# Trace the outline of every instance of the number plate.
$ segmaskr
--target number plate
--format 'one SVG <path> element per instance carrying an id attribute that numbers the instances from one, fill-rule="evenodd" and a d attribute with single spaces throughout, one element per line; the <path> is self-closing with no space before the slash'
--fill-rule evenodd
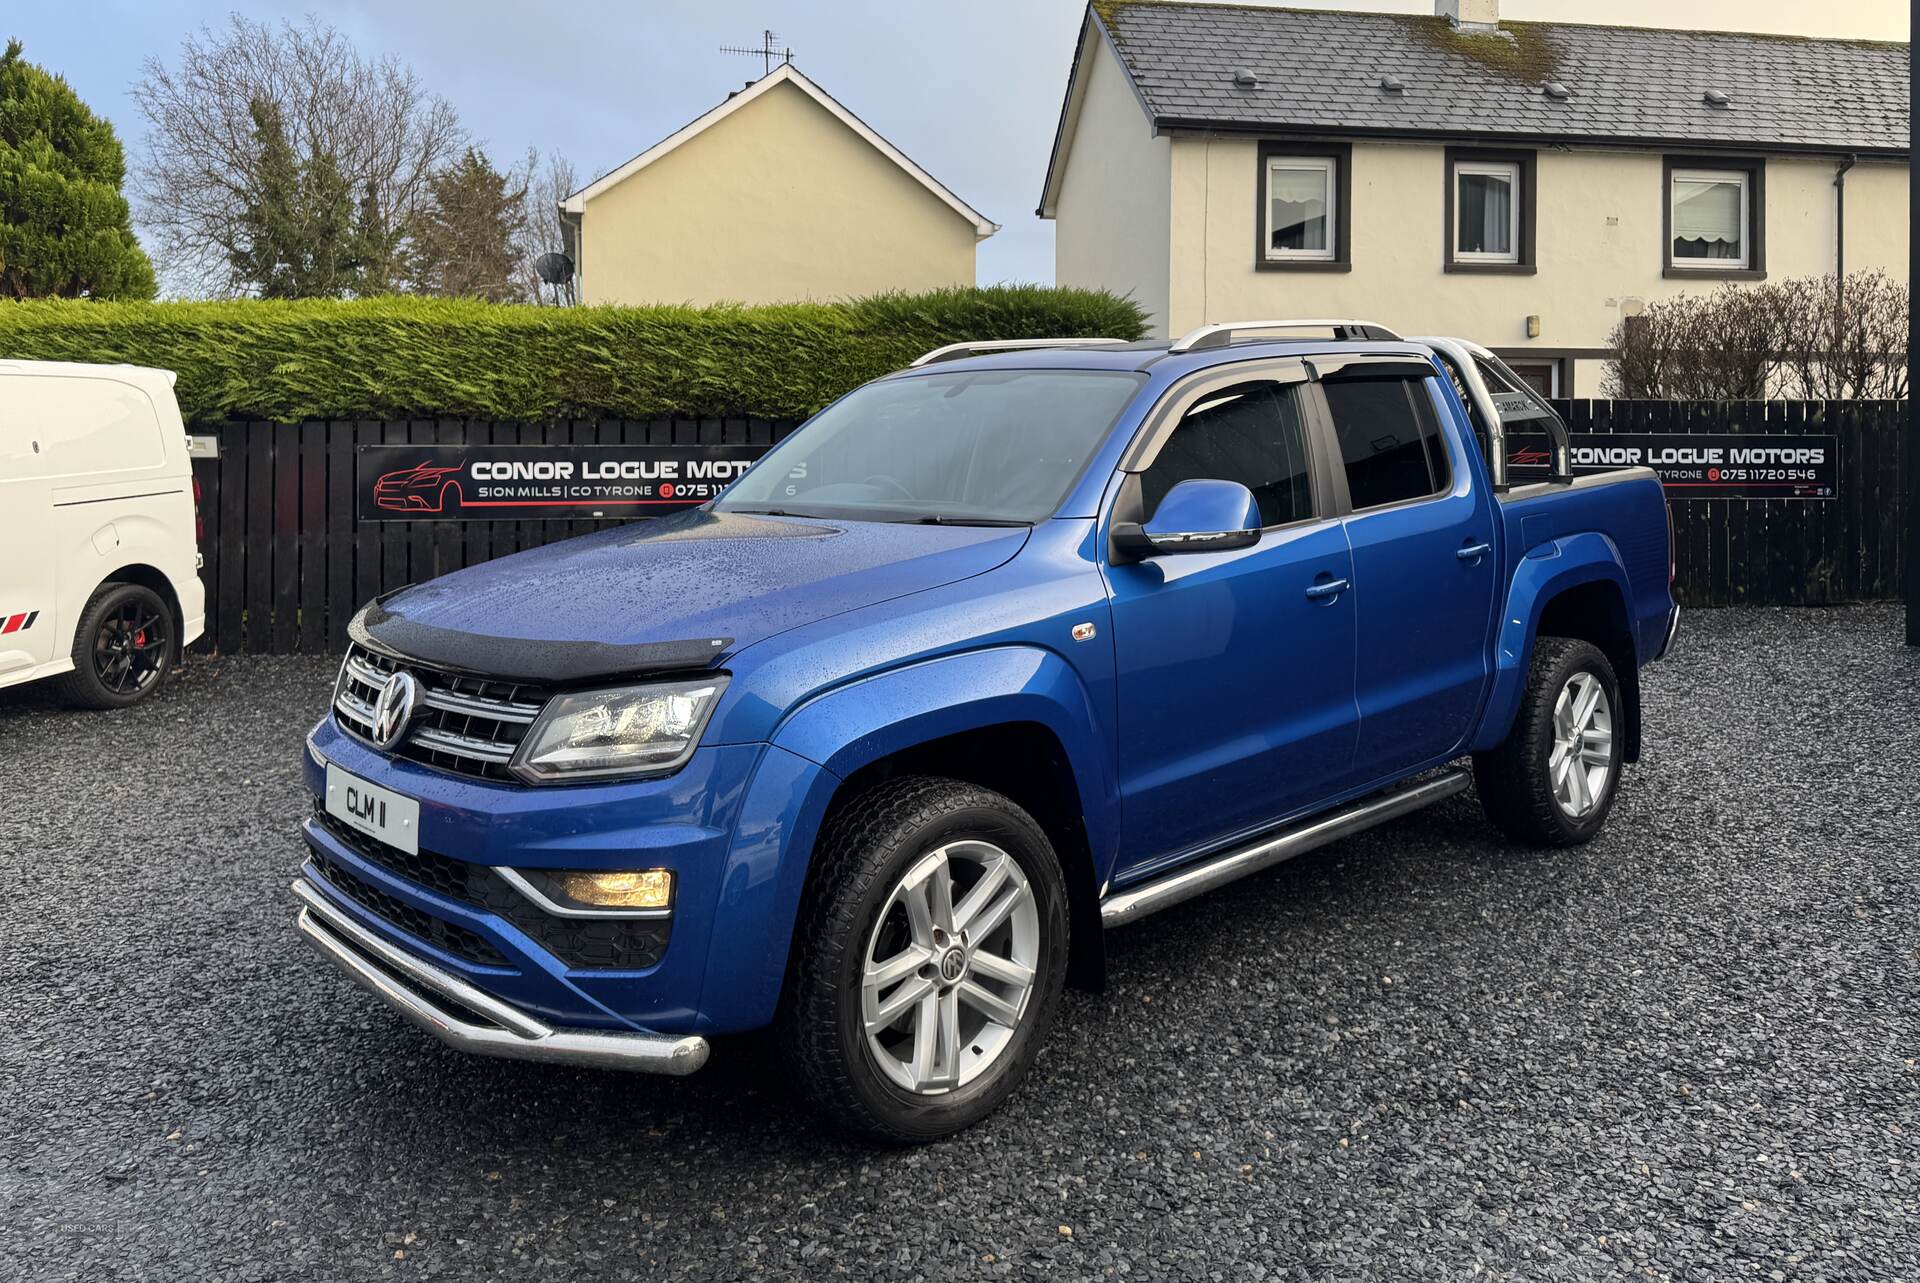
<path id="1" fill-rule="evenodd" d="M 409 854 L 418 854 L 419 802 L 373 784 L 329 763 L 327 768 L 325 807 L 327 813 L 354 828 Z"/>

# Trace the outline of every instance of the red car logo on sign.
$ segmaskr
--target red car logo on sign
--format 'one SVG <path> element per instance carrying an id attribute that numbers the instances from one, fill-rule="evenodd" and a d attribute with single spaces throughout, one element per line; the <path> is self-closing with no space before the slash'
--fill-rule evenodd
<path id="1" fill-rule="evenodd" d="M 458 508 L 464 500 L 464 493 L 457 475 L 466 467 L 464 461 L 448 466 L 433 466 L 423 462 L 409 468 L 380 475 L 374 486 L 374 502 L 378 508 L 389 510 L 438 513 Z"/>

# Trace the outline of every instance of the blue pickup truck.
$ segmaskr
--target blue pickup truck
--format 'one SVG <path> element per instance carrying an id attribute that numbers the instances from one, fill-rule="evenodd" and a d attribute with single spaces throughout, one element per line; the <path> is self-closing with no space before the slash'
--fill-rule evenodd
<path id="1" fill-rule="evenodd" d="M 700 508 L 527 551 L 380 597 L 356 616 L 330 711 L 308 736 L 299 929 L 329 959 L 412 1021 L 453 1046 L 485 1054 L 680 1075 L 700 1068 L 713 1035 L 770 1028 L 801 1092 L 842 1124 L 890 1142 L 925 1141 L 978 1121 L 1016 1088 L 1035 1059 L 1066 983 L 1099 986 L 1104 931 L 1475 785 L 1487 816 L 1513 840 L 1550 846 L 1584 842 L 1602 826 L 1642 738 L 1638 671 L 1672 643 L 1671 535 L 1660 483 L 1645 469 L 1571 477 L 1562 422 L 1486 349 L 1454 339 L 1407 340 L 1358 320 L 1214 324 L 1172 342 L 1061 341 L 954 345 L 850 392 L 773 449 L 720 498 Z M 1506 438 L 1516 428 L 1548 437 L 1552 475 L 1525 485 L 1507 477 Z"/>

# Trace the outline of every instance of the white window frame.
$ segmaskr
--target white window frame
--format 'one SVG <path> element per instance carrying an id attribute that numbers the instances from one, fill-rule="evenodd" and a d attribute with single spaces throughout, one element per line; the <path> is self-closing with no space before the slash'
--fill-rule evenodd
<path id="1" fill-rule="evenodd" d="M 1725 272 L 1749 270 L 1752 261 L 1754 229 L 1751 207 L 1751 172 L 1740 169 L 1675 169 L 1669 174 L 1666 257 L 1668 266 L 1681 271 Z M 1740 256 L 1736 259 L 1716 259 L 1683 257 L 1676 253 L 1674 230 L 1677 184 L 1682 181 L 1701 182 L 1736 182 L 1740 192 Z"/>
<path id="2" fill-rule="evenodd" d="M 1452 181 L 1454 185 L 1452 240 L 1453 260 L 1458 263 L 1518 264 L 1520 260 L 1521 225 L 1523 202 L 1521 166 L 1517 162 L 1461 160 L 1454 163 Z M 1510 195 L 1510 250 L 1503 252 L 1468 251 L 1461 248 L 1461 220 L 1464 203 L 1462 198 L 1461 179 L 1470 175 L 1498 176 L 1508 180 Z"/>
<path id="3" fill-rule="evenodd" d="M 1262 246 L 1267 262 L 1331 262 L 1337 260 L 1339 227 L 1338 218 L 1338 158 L 1331 156 L 1268 156 L 1262 200 Z M 1326 198 L 1325 227 L 1325 248 L 1316 250 L 1275 249 L 1272 244 L 1274 228 L 1272 224 L 1273 178 L 1275 170 L 1318 170 L 1324 175 Z"/>

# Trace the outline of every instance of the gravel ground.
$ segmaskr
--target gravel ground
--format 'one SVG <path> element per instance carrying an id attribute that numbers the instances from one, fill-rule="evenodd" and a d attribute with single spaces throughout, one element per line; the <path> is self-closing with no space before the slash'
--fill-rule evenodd
<path id="1" fill-rule="evenodd" d="M 1602 839 L 1549 856 L 1501 846 L 1467 796 L 1113 934 L 1108 993 L 1072 995 L 1033 1079 L 995 1119 L 950 1142 L 909 1153 L 864 1149 L 795 1112 L 757 1042 L 723 1042 L 701 1076 L 675 1082 L 463 1058 L 413 1033 L 296 942 L 287 885 L 299 860 L 299 737 L 326 700 L 330 659 L 202 660 L 157 702 L 125 715 L 70 714 L 25 691 L 0 700 L 0 1277 L 17 1280 L 485 1277 L 1356 1279 L 1920 1279 L 1920 1003 L 1916 1003 L 1920 659 L 1900 651 L 1895 610 L 1691 614 L 1676 657 L 1648 672 L 1649 742 Z"/>

